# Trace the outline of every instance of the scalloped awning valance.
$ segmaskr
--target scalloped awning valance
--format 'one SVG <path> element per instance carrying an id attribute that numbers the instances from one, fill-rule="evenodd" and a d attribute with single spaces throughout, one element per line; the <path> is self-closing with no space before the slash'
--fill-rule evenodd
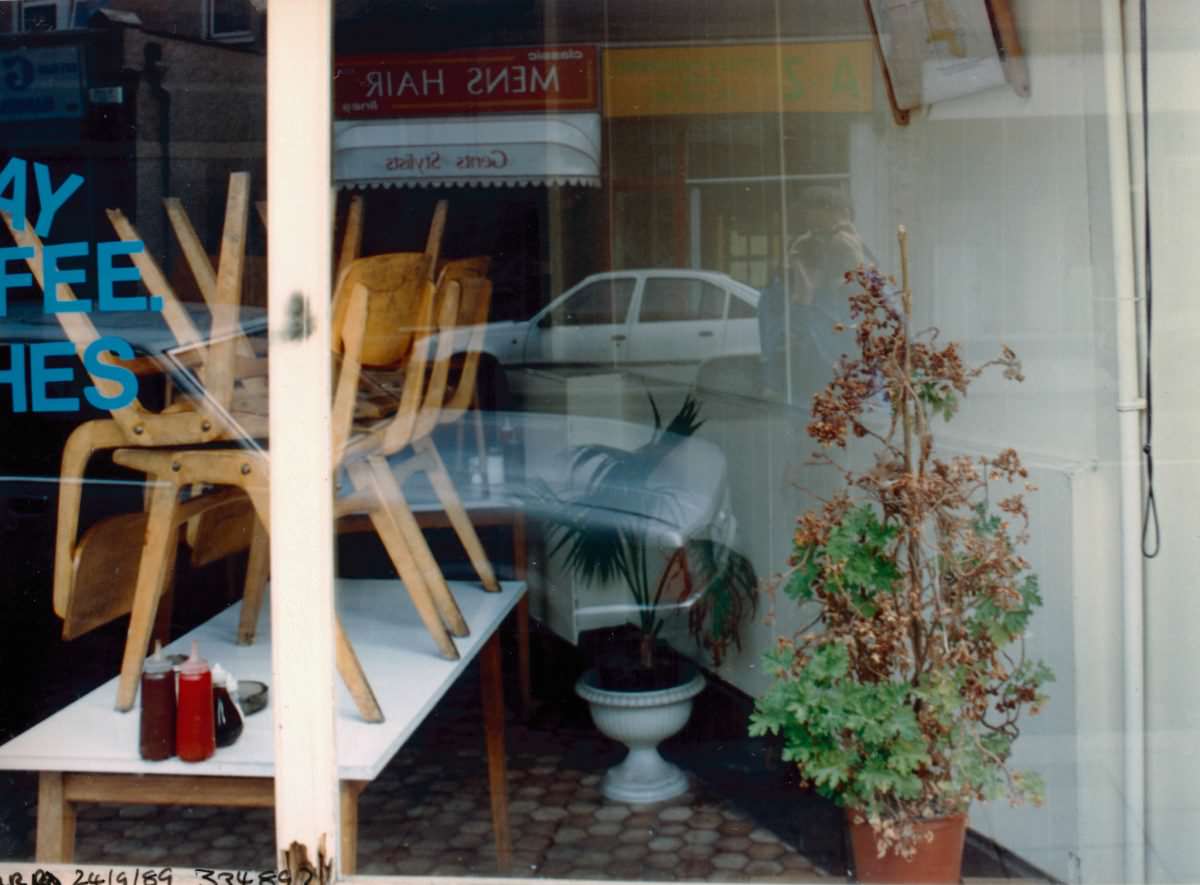
<path id="1" fill-rule="evenodd" d="M 599 186 L 601 161 L 600 117 L 595 113 L 463 117 L 336 122 L 334 130 L 334 162 L 336 183 L 341 188 L 566 185 Z"/>

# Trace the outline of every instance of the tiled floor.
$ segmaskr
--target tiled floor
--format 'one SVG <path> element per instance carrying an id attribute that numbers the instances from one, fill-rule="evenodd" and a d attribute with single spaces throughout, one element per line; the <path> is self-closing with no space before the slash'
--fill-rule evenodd
<path id="1" fill-rule="evenodd" d="M 558 878 L 743 881 L 785 879 L 791 883 L 823 879 L 805 856 L 694 779 L 692 791 L 676 800 L 650 807 L 607 802 L 598 791 L 604 768 L 613 761 L 615 748 L 574 712 L 565 715 L 551 710 L 525 724 L 511 721 L 507 735 L 514 875 Z M 360 798 L 359 869 L 361 873 L 497 875 L 476 682 L 468 675 Z M 76 857 L 81 862 L 144 864 L 260 870 L 272 867 L 273 822 L 270 810 L 93 806 L 80 809 Z"/>

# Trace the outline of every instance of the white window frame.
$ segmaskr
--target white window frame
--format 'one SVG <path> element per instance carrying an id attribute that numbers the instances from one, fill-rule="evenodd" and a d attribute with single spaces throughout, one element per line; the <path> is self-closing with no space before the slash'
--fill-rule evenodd
<path id="1" fill-rule="evenodd" d="M 26 33 L 25 24 L 25 13 L 27 9 L 53 7 L 55 11 L 55 31 L 61 31 L 71 26 L 73 0 L 19 0 L 16 5 L 13 27 L 15 33 Z"/>
<path id="2" fill-rule="evenodd" d="M 319 853 L 340 858 L 340 831 L 335 730 L 335 689 L 332 486 L 330 423 L 331 385 L 329 351 L 333 201 L 331 153 L 332 103 L 332 0 L 290 0 L 272 5 L 267 21 L 267 153 L 269 186 L 268 223 L 273 246 L 268 250 L 268 299 L 272 369 L 270 376 L 271 631 L 275 727 L 275 814 L 277 858 L 281 863 L 286 845 L 305 845 L 309 861 L 316 865 Z"/>

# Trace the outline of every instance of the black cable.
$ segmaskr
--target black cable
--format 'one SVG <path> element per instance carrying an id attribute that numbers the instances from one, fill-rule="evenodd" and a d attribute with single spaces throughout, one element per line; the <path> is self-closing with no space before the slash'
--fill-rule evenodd
<path id="1" fill-rule="evenodd" d="M 1150 185 L 1148 55 L 1147 0 L 1140 0 L 1141 86 L 1142 108 L 1144 245 L 1144 274 L 1146 310 L 1145 409 L 1145 440 L 1143 451 L 1146 461 L 1147 491 L 1142 518 L 1142 553 L 1147 560 L 1156 557 L 1161 549 L 1161 532 L 1154 490 L 1154 465 L 1152 447 L 1153 413 L 1151 356 L 1152 352 L 1152 267 Z M 1148 549 L 1147 540 L 1153 524 L 1153 547 Z"/>

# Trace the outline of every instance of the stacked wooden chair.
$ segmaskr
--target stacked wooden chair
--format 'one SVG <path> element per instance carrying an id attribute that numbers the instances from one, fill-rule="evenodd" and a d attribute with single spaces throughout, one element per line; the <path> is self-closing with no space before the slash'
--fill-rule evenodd
<path id="1" fill-rule="evenodd" d="M 84 481 L 89 462 L 97 452 L 124 447 L 150 447 L 218 442 L 229 438 L 226 426 L 203 404 L 177 402 L 155 413 L 136 398 L 127 405 L 110 410 L 110 417 L 83 422 L 71 433 L 64 448 L 60 474 L 52 599 L 55 612 L 64 620 L 63 638 L 73 639 L 131 610 L 134 576 L 141 550 L 137 540 L 151 529 L 169 535 L 179 526 L 149 525 L 146 513 L 132 513 L 103 520 L 78 536 Z M 250 181 L 237 173 L 231 178 L 221 256 L 222 273 L 213 293 L 221 303 L 236 303 L 240 295 L 237 267 Z M 200 345 L 205 339 L 188 312 L 175 296 L 162 271 L 146 251 L 130 256 L 148 288 L 162 299 L 162 316 L 178 343 Z M 80 358 L 100 336 L 88 314 L 59 312 L 57 318 Z M 43 287 L 42 244 L 27 220 L 20 230 L 10 215 L 0 213 L 15 243 L 33 249 L 27 263 L 38 285 Z M 186 503 L 176 516 L 182 521 L 191 520 L 208 509 L 229 505 L 234 497 L 228 494 Z M 107 213 L 120 239 L 138 240 L 136 232 L 119 210 Z M 110 398 L 119 392 L 112 380 L 93 375 L 90 380 L 103 396 Z M 265 421 L 250 415 L 244 423 L 254 432 L 265 432 Z M 68 284 L 58 284 L 58 300 L 75 300 L 75 294 Z M 173 557 L 160 564 L 166 576 L 173 566 Z M 221 323 L 214 319 L 214 332 Z"/>
<path id="2" fill-rule="evenodd" d="M 335 517 L 364 514 L 383 542 L 425 626 L 444 657 L 458 658 L 451 635 L 467 635 L 466 623 L 405 499 L 398 474 L 410 464 L 439 474 L 419 448 L 439 422 L 446 403 L 453 339 L 463 283 L 447 280 L 440 291 L 425 277 L 423 256 L 387 255 L 355 260 L 339 287 L 338 295 L 347 301 L 341 334 L 344 347 L 332 411 L 335 467 L 347 480 L 335 501 Z M 240 489 L 249 497 L 260 523 L 269 530 L 268 454 L 250 449 L 182 448 L 151 450 L 129 448 L 114 453 L 115 462 L 145 473 L 158 491 L 151 504 L 151 521 L 176 524 L 181 490 L 194 486 Z M 404 298 L 404 292 L 416 297 L 408 312 L 410 341 L 404 389 L 396 413 L 366 429 L 354 428 L 354 408 L 362 371 L 361 355 L 372 300 Z M 170 556 L 163 544 L 154 550 L 148 542 L 142 561 L 134 608 L 141 622 L 151 620 L 160 589 L 149 585 L 163 571 L 159 564 Z M 242 638 L 251 638 L 262 599 L 262 583 L 253 588 L 248 583 L 241 624 Z M 339 667 L 357 671 L 357 661 L 348 642 L 339 647 Z M 398 469 L 388 459 L 407 450 L 418 450 Z M 360 707 L 375 701 L 366 685 L 366 695 L 354 695 Z M 452 488 L 444 488 L 443 504 L 458 500 Z M 418 286 L 400 284 L 415 275 L 422 281 Z M 429 353 L 432 334 L 437 333 L 437 351 Z M 488 287 L 486 280 L 474 280 L 471 287 Z M 146 644 L 138 641 L 134 647 L 143 652 Z"/>
<path id="3" fill-rule="evenodd" d="M 218 267 L 212 265 L 178 200 L 165 200 L 169 219 L 213 318 L 207 338 L 200 332 L 147 252 L 132 257 L 148 289 L 163 298 L 162 313 L 180 348 L 194 352 L 203 395 L 178 398 L 159 413 L 134 402 L 77 428 L 64 449 L 55 558 L 54 609 L 64 620 L 64 638 L 72 638 L 123 614 L 131 614 L 116 707 L 130 710 L 158 606 L 170 584 L 181 528 L 187 524 L 194 562 L 209 561 L 250 546 L 239 640 L 252 642 L 268 573 L 269 504 L 267 454 L 260 447 L 213 448 L 211 444 L 267 438 L 265 364 L 241 332 L 238 320 L 249 198 L 249 176 L 231 175 Z M 425 471 L 487 590 L 499 590 L 494 573 L 430 436 L 439 424 L 459 419 L 472 399 L 491 291 L 481 262 L 449 263 L 432 283 L 446 211 L 439 204 L 425 254 L 354 259 L 361 235 L 361 202 L 347 223 L 337 290 L 335 348 L 342 356 L 333 409 L 335 462 L 345 479 L 334 510 L 339 517 L 364 515 L 384 544 L 438 650 L 448 658 L 459 656 L 450 635 L 466 635 L 467 626 L 403 495 L 403 480 L 418 470 Z M 148 481 L 145 511 L 105 519 L 77 539 L 82 486 L 89 459 L 100 450 L 114 450 L 114 461 L 145 474 Z M 373 419 L 360 413 L 363 364 L 403 365 L 403 382 L 394 414 Z M 336 631 L 338 668 L 363 718 L 372 722 L 384 717 L 339 621 Z M 57 315 L 80 356 L 100 336 L 85 313 Z M 27 222 L 22 230 L 4 216 L 15 242 L 34 249 L 28 265 L 41 285 L 42 245 Z M 451 370 L 455 327 L 475 325 L 466 353 Z M 136 229 L 115 209 L 108 214 L 120 239 L 139 240 Z M 106 397 L 116 393 L 112 380 L 93 376 L 93 384 Z M 59 283 L 59 300 L 75 298 L 69 286 Z M 434 332 L 438 350 L 429 353 Z"/>

